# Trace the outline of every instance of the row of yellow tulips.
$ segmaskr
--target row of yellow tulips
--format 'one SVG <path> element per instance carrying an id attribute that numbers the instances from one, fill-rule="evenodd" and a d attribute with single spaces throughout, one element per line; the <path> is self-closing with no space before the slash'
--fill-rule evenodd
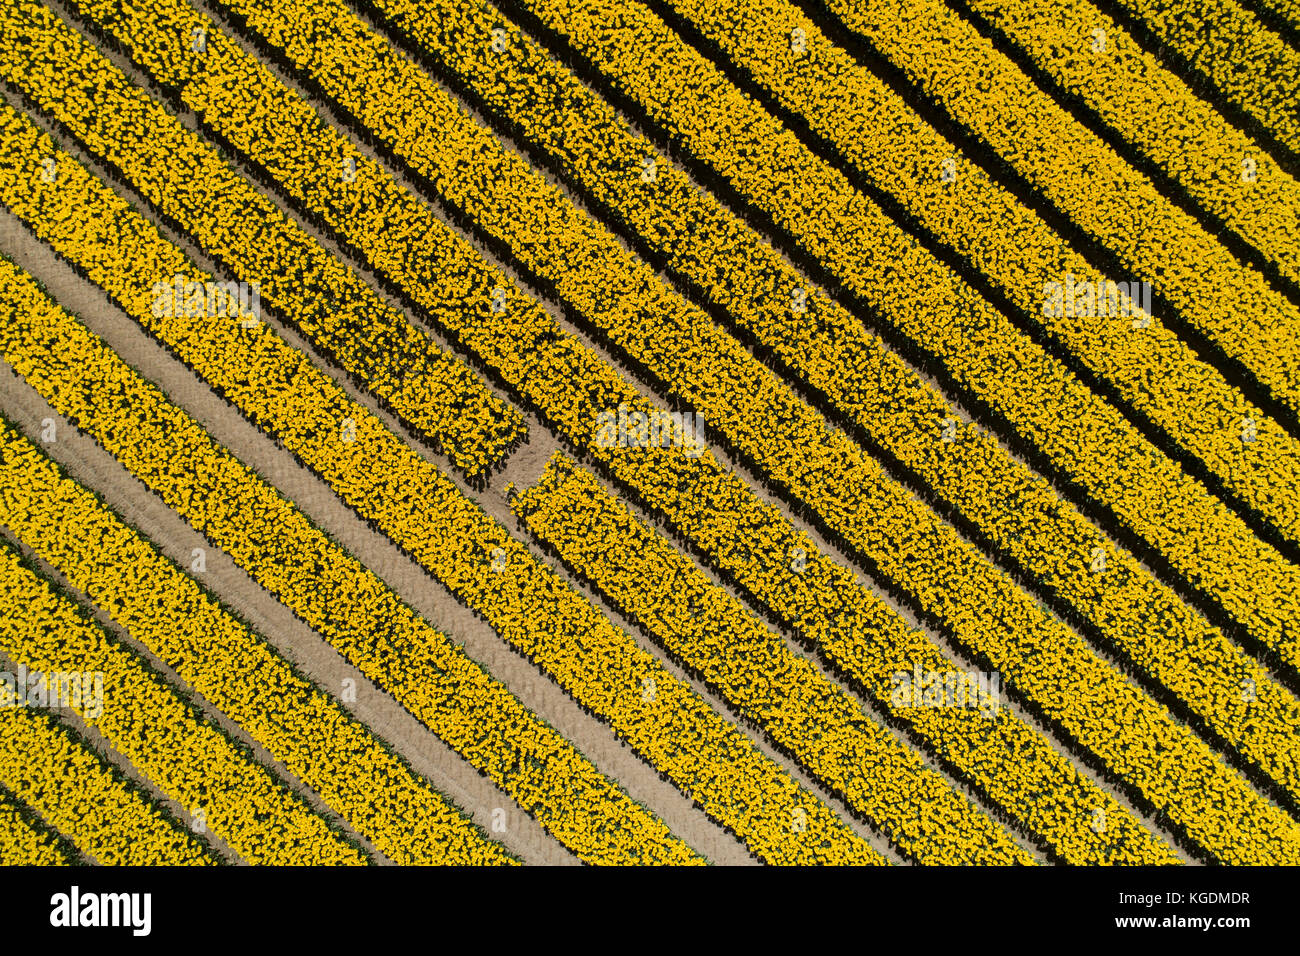
<path id="1" fill-rule="evenodd" d="M 458 358 L 444 350 L 374 292 L 363 277 L 346 267 L 210 149 L 197 147 L 197 136 L 168 118 L 147 96 L 122 90 L 119 75 L 101 70 L 102 58 L 92 45 L 74 51 L 58 45 L 61 38 L 73 37 L 50 10 L 22 2 L 7 10 L 2 25 L 10 66 L 20 64 L 28 80 L 40 84 L 39 72 L 54 61 L 85 86 L 86 99 L 66 100 L 58 119 L 80 129 L 91 149 L 121 170 L 166 219 L 179 223 L 238 280 L 258 286 L 260 302 L 268 305 L 396 412 L 411 420 L 419 432 L 469 477 L 482 481 L 526 435 L 520 413 L 496 396 L 482 378 Z M 169 273 L 155 277 L 153 310 L 177 321 L 197 322 L 180 307 L 188 292 L 166 297 L 175 276 Z M 116 110 L 102 110 L 99 95 L 88 95 L 96 82 L 115 88 L 121 97 Z M 245 312 L 238 316 L 203 314 L 209 324 L 253 325 L 256 319 Z M 477 292 L 485 308 L 492 285 L 486 281 Z M 37 32 L 13 33 L 25 24 L 41 26 Z M 314 165 L 300 164 L 294 176 L 305 176 Z M 365 158 L 355 150 L 351 155 L 364 171 Z M 179 39 L 190 49 L 190 33 Z"/>
<path id="2" fill-rule="evenodd" d="M 862 0 L 827 0 L 828 9 L 850 30 L 868 40 L 967 130 L 984 140 L 1052 204 L 1094 238 L 1123 257 L 1138 276 L 1161 276 L 1161 291 L 1176 299 L 1168 283 L 1222 281 L 1241 267 L 1196 222 L 1161 194 L 1154 185 L 1045 93 L 1011 61 L 941 1 L 867 3 Z M 1270 205 L 1243 177 L 1242 154 L 1223 154 L 1215 166 L 1201 170 L 1196 180 L 1227 189 L 1219 207 L 1264 257 L 1271 260 L 1292 280 L 1300 279 L 1300 238 L 1294 226 L 1300 218 L 1300 184 L 1283 172 L 1269 191 Z M 1057 41 L 1102 59 L 1112 39 L 1095 25 L 1074 37 L 1057 31 Z M 1186 260 L 1195 261 L 1196 269 L 1177 276 L 1166 264 Z M 1194 284 L 1185 300 L 1213 309 Z M 788 8 L 780 7 L 770 22 L 778 23 Z"/>
<path id="3" fill-rule="evenodd" d="M 1221 95 L 1257 120 L 1292 151 L 1300 151 L 1300 119 L 1294 107 L 1300 99 L 1300 52 L 1262 24 L 1246 5 L 1233 0 L 1119 0 L 1119 5 L 1149 29 L 1157 43 L 1172 50 L 1207 77 Z"/>
<path id="4" fill-rule="evenodd" d="M 807 448 L 837 442 L 815 462 L 842 473 L 845 460 L 871 470 L 875 465 L 833 433 L 734 342 L 728 344 L 702 313 L 668 297 L 639 266 L 481 128 L 475 128 L 425 76 L 393 59 L 391 50 L 338 4 L 288 7 L 263 4 L 242 7 L 249 24 L 279 45 L 366 120 L 368 128 L 388 135 L 428 178 L 436 182 L 504 238 L 534 268 L 566 267 L 551 274 L 589 315 L 628 338 L 613 322 L 631 317 L 672 338 L 652 344 L 654 359 L 674 363 L 669 372 L 718 382 L 708 416 L 776 466 L 789 446 Z M 602 408 L 627 407 L 650 411 L 634 389 L 576 340 L 562 332 L 539 306 L 512 296 L 496 323 L 465 321 L 455 332 L 573 441 L 601 459 L 643 499 L 670 510 L 690 534 L 711 534 L 700 519 L 729 525 L 737 512 L 765 528 L 760 541 L 787 523 L 707 454 L 700 458 L 599 445 L 597 419 Z M 417 302 L 440 296 L 436 254 L 419 241 L 437 223 L 422 204 L 388 184 L 353 184 L 386 222 L 407 224 L 400 235 L 361 229 L 329 195 L 308 195 L 314 211 L 328 219 L 352 245 L 366 252 Z M 1044 824 L 1048 841 L 1065 853 L 1076 853 L 1090 841 L 1079 836 L 1097 802 L 1063 757 L 1055 755 L 995 786 L 1013 817 Z M 298 136 L 307 136 L 315 154 L 328 155 L 338 135 L 281 86 L 274 96 L 247 80 L 256 70 L 240 70 L 241 86 L 223 80 L 220 58 L 209 57 L 182 95 L 211 122 L 234 125 L 222 118 L 251 115 L 241 97 L 270 99 Z M 108 18 L 144 65 L 154 60 L 148 52 L 161 45 L 146 18 Z M 283 140 L 268 129 L 255 138 L 251 128 L 241 135 L 259 143 L 255 159 L 271 170 L 289 166 L 298 142 L 285 143 L 283 157 L 274 147 Z M 1057 805 L 1044 812 L 1023 796 L 1037 778 L 1067 781 Z M 1018 745 L 1007 752 L 1051 752 L 1033 730 L 1014 719 L 1008 732 Z M 615 301 L 600 300 L 605 270 L 624 266 L 632 278 L 608 291 Z M 424 132 L 430 124 L 457 143 L 474 142 L 473 150 L 444 150 Z M 399 110 L 414 105 L 437 120 L 414 130 Z M 545 225 L 519 212 L 530 207 L 562 236 L 549 261 L 542 243 L 555 241 Z M 309 41 L 326 22 L 338 45 Z M 492 161 L 482 172 L 465 164 L 465 154 Z M 727 385 L 738 381 L 767 391 L 744 395 Z M 816 475 L 807 454 L 786 462 Z M 989 730 L 968 723 L 965 731 L 987 742 Z M 479 174 L 467 184 L 452 177 L 466 169 Z M 765 401 L 773 394 L 784 403 L 774 415 Z M 878 471 L 863 478 L 868 487 L 880 487 Z M 221 42 L 224 57 L 238 58 L 232 44 Z M 689 507 L 680 493 L 685 486 L 698 504 Z M 688 323 L 684 329 L 665 327 L 666 318 Z M 789 435 L 791 423 L 800 431 L 787 442 L 772 439 Z M 392 64 L 389 72 L 373 69 L 378 61 Z M 721 359 L 744 364 L 733 372 Z M 367 78 L 345 86 L 342 77 Z M 401 89 L 400 101 L 383 91 Z M 858 482 L 845 480 L 859 497 Z M 978 773 L 982 786 L 991 774 Z"/>
<path id="5" fill-rule="evenodd" d="M 55 831 L 49 829 L 31 808 L 0 788 L 0 866 L 54 866 L 74 864 L 78 859 L 75 848 Z"/>
<path id="6" fill-rule="evenodd" d="M 1295 0 L 1261 0 L 1264 6 L 1281 18 L 1293 29 L 1300 30 L 1300 3 Z"/>
<path id="7" fill-rule="evenodd" d="M 1300 613 L 1300 572 L 1252 533 L 1245 523 L 1145 439 L 1114 409 L 1100 400 L 970 288 L 956 281 L 916 245 L 907 242 L 870 202 L 785 131 L 656 18 L 632 3 L 616 17 L 548 13 L 548 23 L 600 58 L 592 61 L 720 173 L 777 219 L 790 216 L 806 247 L 851 287 L 870 291 L 880 281 L 871 298 L 893 294 L 890 317 L 899 323 L 917 349 L 937 356 L 957 382 L 1011 423 L 1032 448 L 1099 505 L 1113 512 L 1152 552 L 1293 668 L 1300 657 L 1300 646 L 1289 625 Z M 1296 529 L 1297 499 L 1291 492 L 1300 455 L 1291 453 L 1294 442 L 1277 423 L 1265 423 L 1268 439 L 1251 416 L 1233 419 L 1222 408 L 1216 415 L 1218 448 L 1206 463 L 1222 462 L 1261 512 L 1280 515 L 1279 528 Z M 791 195 L 817 199 L 812 214 L 804 215 Z M 716 136 L 717 129 L 732 129 L 727 137 Z M 1190 403 L 1198 391 L 1183 392 Z M 918 302 L 917 286 L 927 292 Z"/>
<path id="8" fill-rule="evenodd" d="M 1277 264 L 1283 274 L 1295 279 L 1300 271 L 1296 256 L 1300 184 L 1248 135 L 1236 128 L 1112 19 L 1087 0 L 965 0 L 966 7 L 987 26 L 999 32 L 1065 91 L 1078 98 L 1129 146 L 1156 164 L 1205 209 Z"/>
<path id="9" fill-rule="evenodd" d="M 1154 336 L 1133 336 L 1132 318 L 1105 313 L 1046 315 L 1045 286 L 1070 276 L 1092 283 L 1117 276 L 1103 276 L 1042 218 L 1001 187 L 872 72 L 829 39 L 791 0 L 670 0 L 667 4 L 797 117 L 903 208 L 905 216 L 936 236 L 1028 316 L 1058 320 L 1047 327 L 1101 376 L 1124 365 L 1116 358 L 1154 349 Z M 1188 215 L 1163 198 L 1153 185 L 1076 125 L 1068 115 L 1021 77 L 1017 87 L 1007 75 L 985 95 L 971 79 L 988 63 L 945 61 L 936 53 L 918 52 L 917 67 L 936 73 L 930 90 L 971 130 L 988 141 L 1048 199 L 1112 252 L 1130 276 L 1149 282 L 1185 320 L 1246 368 L 1275 397 L 1300 413 L 1300 311 L 1254 269 L 1243 265 Z M 896 54 L 913 16 L 917 35 L 930 37 L 942 30 L 939 19 L 909 8 L 872 31 L 887 54 Z M 619 0 L 527 0 L 529 7 L 567 17 L 575 34 L 585 12 L 600 15 Z M 855 0 L 831 0 L 830 7 L 865 33 L 871 18 Z M 623 83 L 661 83 L 665 64 L 623 74 Z M 1114 357 L 1108 364 L 1087 349 L 1099 338 L 1109 339 Z M 805 50 L 796 54 L 789 43 L 792 29 L 804 30 Z M 957 58 L 955 37 L 935 45 Z M 980 50 L 978 37 L 962 53 Z M 1033 124 L 1014 121 L 1033 115 Z"/>

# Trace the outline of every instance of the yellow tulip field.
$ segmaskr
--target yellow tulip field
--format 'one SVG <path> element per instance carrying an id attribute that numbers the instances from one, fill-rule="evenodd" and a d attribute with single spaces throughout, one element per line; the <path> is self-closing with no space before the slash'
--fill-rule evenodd
<path id="1" fill-rule="evenodd" d="M 1300 865 L 1300 5 L 1281 0 L 6 0 L 0 17 L 0 865 Z"/>

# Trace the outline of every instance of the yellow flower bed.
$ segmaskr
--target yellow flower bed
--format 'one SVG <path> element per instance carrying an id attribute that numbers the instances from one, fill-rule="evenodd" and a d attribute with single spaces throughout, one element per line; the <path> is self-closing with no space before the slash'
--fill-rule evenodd
<path id="1" fill-rule="evenodd" d="M 60 100 L 59 119 L 78 129 L 87 146 L 117 168 L 168 218 L 178 223 L 241 281 L 258 283 L 261 298 L 415 429 L 471 478 L 481 481 L 526 435 L 520 413 L 494 395 L 484 380 L 460 359 L 443 350 L 399 312 L 386 305 L 361 276 L 344 266 L 221 159 L 215 150 L 174 120 L 144 92 L 134 87 L 95 50 L 45 8 L 23 2 L 6 9 L 0 28 L 6 31 L 7 68 L 17 68 L 30 82 L 45 83 L 37 75 L 56 63 L 86 96 Z M 153 307 L 166 314 L 158 318 L 188 325 L 244 326 L 251 320 L 222 315 L 199 322 L 169 301 L 160 301 L 154 282 L 166 287 L 178 273 L 164 271 L 152 278 Z M 25 23 L 37 29 L 20 38 L 9 32 Z M 303 174 L 307 157 L 300 154 L 297 173 Z"/>
<path id="2" fill-rule="evenodd" d="M 0 790 L 0 866 L 52 866 L 69 865 L 75 862 L 74 856 L 61 844 L 54 831 L 50 831 L 36 818 L 33 811 L 4 790 Z"/>
<path id="3" fill-rule="evenodd" d="M 1300 99 L 1300 52 L 1263 25 L 1245 6 L 1232 0 L 1119 0 L 1119 5 L 1149 28 L 1158 41 L 1178 53 L 1211 80 L 1220 94 L 1252 116 L 1293 151 L 1300 151 L 1300 119 L 1295 108 Z"/>
<path id="4" fill-rule="evenodd" d="M 335 649 L 516 800 L 564 845 L 588 862 L 605 864 L 702 862 L 657 817 L 631 799 L 448 638 L 433 628 L 379 579 L 310 522 L 304 514 L 218 444 L 196 422 L 124 364 L 98 339 L 50 300 L 7 260 L 0 259 L 0 354 L 210 541 L 227 551 L 254 579 L 330 642 Z M 156 235 L 139 232 L 141 240 L 153 239 L 153 253 L 169 252 Z M 291 353 L 271 349 L 265 357 L 272 368 Z M 102 202 L 108 195 L 101 185 L 93 198 Z"/>
<path id="5" fill-rule="evenodd" d="M 783 638 L 763 625 L 668 542 L 640 522 L 567 457 L 556 454 L 539 484 L 517 496 L 512 506 L 534 536 L 553 548 L 578 577 L 589 580 L 623 612 L 641 624 L 684 665 L 765 730 L 776 745 L 791 755 L 912 858 L 926 864 L 996 864 L 1033 862 L 1003 830 L 876 723 L 847 693 L 821 675 L 808 660 L 790 651 Z"/>
<path id="6" fill-rule="evenodd" d="M 1179 77 L 1138 44 L 1127 31 L 1086 0 L 966 0 L 973 14 L 1003 34 L 1063 89 L 1077 97 L 1127 143 L 1160 166 L 1204 208 L 1277 263 L 1283 275 L 1300 278 L 1296 224 L 1300 216 L 1300 184 L 1250 137 L 1230 124 Z"/>
<path id="7" fill-rule="evenodd" d="M 367 856 L 220 728 L 207 719 L 137 655 L 82 614 L 82 610 L 23 564 L 7 545 L 0 549 L 0 647 L 10 659 L 30 672 L 103 674 L 102 706 L 73 699 L 78 714 L 138 770 L 249 863 L 277 865 L 314 865 L 365 864 Z"/>
<path id="8" fill-rule="evenodd" d="M 695 380 L 676 389 L 683 400 L 701 404 L 724 431 L 751 422 L 752 434 L 727 436 L 757 457 L 752 448 L 771 449 L 768 405 L 752 395 L 737 395 L 736 382 L 763 389 L 782 406 L 777 417 L 803 413 L 805 435 L 825 430 L 803 406 L 709 322 L 708 317 L 660 289 L 654 275 L 575 209 L 460 111 L 445 93 L 337 5 L 313 0 L 288 9 L 245 1 L 250 24 L 282 44 L 290 56 L 386 142 L 510 247 L 605 333 L 670 383 Z M 1285 655 L 1297 652 L 1285 629 L 1289 612 L 1300 613 L 1300 599 L 1287 583 L 1300 584 L 1300 573 L 1252 536 L 1244 524 L 1154 450 L 1111 410 L 1099 426 L 1127 441 L 1128 461 L 1119 463 L 1119 473 L 1132 474 L 1134 461 L 1180 491 L 1189 511 L 1172 519 L 1199 541 L 1213 537 L 1218 547 L 1250 560 L 1259 574 L 1225 579 L 1225 565 L 1194 548 L 1172 549 L 1167 509 L 1152 509 L 1145 478 L 1123 482 L 1093 474 L 1106 491 L 1104 498 L 1181 571 L 1232 610 L 1261 642 Z M 294 173 L 300 138 L 316 156 L 348 149 L 344 139 L 221 34 L 215 34 L 192 82 L 172 75 L 186 60 L 154 51 L 187 35 L 193 24 L 176 12 L 166 17 L 108 18 L 105 23 L 134 48 L 142 64 L 181 89 L 183 98 L 292 190 L 307 181 Z M 444 274 L 459 268 L 423 237 L 437 234 L 441 224 L 426 208 L 377 171 L 373 181 L 350 183 L 351 197 L 341 199 L 328 181 L 302 191 L 304 199 L 420 304 L 432 309 L 444 294 Z M 1022 546 L 1014 557 L 1075 600 L 1087 602 L 1095 585 L 1080 554 L 1089 552 L 1100 531 L 1074 527 L 1061 539 L 1066 548 L 1050 548 L 1046 562 Z M 520 364 L 500 358 L 500 339 L 520 321 L 518 300 L 511 293 L 496 324 L 468 315 L 450 329 L 512 383 L 521 377 Z M 889 422 L 890 440 L 910 466 L 929 455 L 926 478 L 934 474 L 945 405 L 920 410 L 911 422 Z M 1261 460 L 1275 454 L 1279 442 L 1265 437 L 1248 446 L 1220 434 L 1220 439 Z M 1014 506 L 1015 517 L 980 524 L 995 540 L 1008 541 L 1005 527 L 1026 517 Z M 317 44 L 311 23 L 331 23 L 338 45 Z M 1083 438 L 1079 458 L 1095 459 L 1107 442 Z M 416 105 L 433 120 L 414 128 L 402 118 Z M 1275 499 L 1296 505 L 1281 474 L 1273 488 Z M 1038 491 L 1039 512 L 1053 521 L 1058 505 Z M 881 420 L 877 401 L 869 409 L 853 408 L 859 422 Z M 468 146 L 450 150 L 427 134 L 427 127 Z M 1243 579 L 1264 592 L 1262 603 L 1241 592 Z M 740 368 L 710 371 L 722 353 Z M 171 9 L 193 10 L 177 0 L 157 0 Z M 266 127 L 244 121 L 249 114 L 268 117 Z M 155 25 L 159 18 L 180 24 L 162 32 Z M 940 469 L 956 477 L 959 463 L 947 462 Z M 372 212 L 373 223 L 355 214 L 357 205 Z M 623 274 L 619 283 L 603 281 L 610 271 Z M 1020 488 L 1034 481 L 1021 469 Z M 1003 500 L 999 493 L 983 496 L 985 502 Z M 831 381 L 841 376 L 823 363 Z M 474 335 L 491 330 L 492 342 Z M 383 224 L 404 223 L 399 233 Z M 346 79 L 371 76 L 365 84 Z"/>
<path id="9" fill-rule="evenodd" d="M 924 227 L 961 256 L 1027 314 L 1044 320 L 1044 285 L 1072 276 L 1092 282 L 1126 277 L 1101 275 L 1040 217 L 995 182 L 869 70 L 827 39 L 798 6 L 783 0 L 667 0 L 671 6 L 788 109 L 799 116 Z M 998 104 L 959 110 L 962 122 L 987 138 L 1049 199 L 1112 251 L 1133 277 L 1149 281 L 1188 323 L 1249 370 L 1274 397 L 1300 412 L 1300 309 L 1271 287 L 1260 273 L 1242 264 L 1189 216 L 1161 197 L 1154 187 L 1105 150 L 1089 159 L 1082 142 L 1070 142 L 1067 115 L 1042 95 L 1031 105 L 1015 103 L 1005 81 L 997 86 Z M 1161 346 L 1155 335 L 1134 335 L 1132 319 L 1101 316 L 1052 324 L 1051 331 L 1103 378 Z M 570 32 L 580 36 L 612 0 L 526 0 L 529 7 L 568 19 Z M 977 64 L 965 64 L 960 83 L 940 57 L 918 54 L 954 108 L 959 88 L 974 87 Z M 907 18 L 917 17 L 913 30 L 938 42 L 939 25 L 920 8 L 907 7 L 906 16 L 887 29 L 905 36 Z M 663 89 L 669 61 L 650 72 L 637 52 L 638 73 L 624 74 L 622 85 L 642 84 Z M 791 50 L 790 32 L 797 27 L 806 33 L 804 53 Z M 833 0 L 833 10 L 860 9 L 853 0 Z M 821 177 L 808 177 L 801 192 L 814 191 Z M 647 15 L 628 19 L 644 32 Z M 1022 142 L 1041 133 L 1043 142 Z"/>
<path id="10" fill-rule="evenodd" d="M 1300 30 L 1300 3 L 1295 0 L 1261 0 L 1265 7 L 1282 17 L 1293 29 Z"/>
<path id="11" fill-rule="evenodd" d="M 1162 195 L 1144 175 L 1133 169 L 940 0 L 893 0 L 883 3 L 860 0 L 829 0 L 828 8 L 852 31 L 866 38 L 966 129 L 980 137 L 1061 211 L 1146 278 L 1161 274 L 1163 282 L 1188 282 L 1187 309 L 1214 308 L 1203 294 L 1203 283 L 1228 280 L 1241 268 L 1194 220 Z M 1243 181 L 1242 157 L 1258 150 L 1224 153 L 1224 144 L 1216 144 L 1211 156 L 1188 156 L 1184 162 L 1211 162 L 1188 182 L 1212 200 L 1212 209 L 1294 281 L 1300 277 L 1300 187 L 1290 175 L 1278 172 L 1276 180 L 1258 189 L 1259 163 L 1252 172 L 1252 182 Z M 1092 62 L 1112 59 L 1114 42 L 1127 40 L 1121 30 L 1114 39 L 1098 20 L 1073 35 L 1060 23 L 1046 46 L 1086 52 Z M 1175 116 L 1186 122 L 1185 103 L 1196 113 L 1210 112 L 1190 94 L 1178 101 Z M 1178 277 L 1168 264 L 1182 260 L 1197 263 Z M 1079 23 L 1082 9 L 1064 21 Z M 1265 176 L 1277 167 L 1265 162 Z"/>
<path id="12" fill-rule="evenodd" d="M 68 839 L 88 859 L 102 865 L 152 866 L 157 865 L 212 865 L 219 862 L 207 846 L 158 807 L 147 794 L 113 768 L 62 723 L 49 714 L 24 707 L 0 706 L 0 783 Z"/>
<path id="13" fill-rule="evenodd" d="M 194 323 L 187 323 L 172 337 L 167 326 L 149 329 L 251 418 L 310 466 L 361 516 L 387 535 L 594 714 L 716 820 L 731 829 L 763 860 L 785 863 L 877 863 L 883 860 L 821 801 L 765 756 L 736 728 L 609 621 L 456 488 L 449 479 L 400 440 L 269 329 L 260 326 L 240 344 L 238 364 L 193 343 Z M 64 153 L 58 159 L 67 177 L 60 192 L 35 196 L 59 203 L 60 211 L 25 219 L 62 254 L 71 258 L 143 325 L 150 326 L 148 292 L 159 259 L 195 275 L 180 252 Z M 26 136 L 31 151 L 40 136 L 20 115 L 7 108 L 2 111 L 6 144 Z M 38 389 L 45 368 L 38 365 L 20 370 Z M 211 498 L 192 505 L 198 512 L 221 505 Z M 79 420 L 87 413 L 84 407 L 59 409 Z M 658 689 L 652 699 L 642 699 L 647 679 Z M 343 422 L 350 422 L 351 441 L 340 438 Z M 100 342 L 100 364 L 111 359 Z"/>
<path id="14" fill-rule="evenodd" d="M 303 678 L 278 652 L 220 605 L 88 491 L 60 474 L 54 463 L 8 425 L 0 421 L 0 522 L 118 622 L 124 629 L 320 796 L 336 812 L 390 859 L 401 864 L 496 864 L 512 862 L 512 858 L 332 699 Z M 18 289 L 10 276 L 0 282 L 16 307 L 31 312 L 53 304 L 37 300 L 34 286 Z M 29 293 L 16 303 L 16 292 Z M 0 260 L 0 275 L 9 264 Z"/>
<path id="15" fill-rule="evenodd" d="M 1084 557 L 1107 536 L 984 431 L 961 421 L 943 396 L 886 349 L 857 320 L 782 259 L 745 224 L 666 161 L 648 141 L 632 132 L 614 111 L 525 37 L 515 39 L 510 56 L 493 56 L 489 41 L 493 22 L 484 9 L 455 7 L 449 0 L 436 0 L 436 17 L 406 0 L 376 0 L 394 26 L 451 68 L 508 123 L 527 132 L 529 138 L 695 282 L 750 333 L 876 441 L 924 479 L 939 498 L 956 509 L 1024 569 L 1066 601 L 1147 676 L 1163 686 L 1280 786 L 1300 797 L 1300 742 L 1288 729 L 1300 723 L 1298 703 L 1267 671 L 1151 575 L 1132 555 L 1113 550 L 1103 586 Z M 251 24 L 282 39 L 288 36 L 258 0 L 229 0 L 250 16 Z M 645 156 L 655 157 L 658 180 L 653 188 L 626 189 L 627 174 Z M 348 98 L 347 76 L 381 74 L 378 64 L 364 70 L 317 70 L 331 90 Z M 371 89 L 366 99 L 373 116 L 382 115 L 386 98 Z M 308 65 L 311 47 L 292 47 L 296 64 Z M 804 312 L 793 310 L 791 290 L 802 291 Z M 1243 685 L 1257 689 L 1253 701 L 1242 695 Z"/>
<path id="16" fill-rule="evenodd" d="M 1245 523 L 1143 438 L 1113 407 L 1107 406 L 968 287 L 955 284 L 938 263 L 909 241 L 875 208 L 723 78 L 721 74 L 642 8 L 629 6 L 618 19 L 618 27 L 567 8 L 563 16 L 538 0 L 537 12 L 594 58 L 592 62 L 677 136 L 690 139 L 696 152 L 776 218 L 796 222 L 807 252 L 822 259 L 849 287 L 866 290 L 881 277 L 894 299 L 892 314 L 920 350 L 941 357 L 947 371 L 1023 434 L 1033 448 L 1099 504 L 1109 509 L 1177 572 L 1291 667 L 1300 666 L 1300 643 L 1290 623 L 1300 617 L 1300 571 L 1255 537 Z M 1213 452 L 1200 457 L 1247 483 L 1241 489 L 1261 513 L 1282 515 L 1275 523 L 1295 539 L 1300 502 L 1295 495 L 1299 446 L 1276 424 L 1245 414 L 1246 406 L 1219 409 L 1214 415 Z M 1242 442 L 1242 422 L 1248 417 L 1256 427 L 1254 442 Z M 808 213 L 790 197 L 822 197 Z M 678 359 L 696 354 L 676 342 Z M 821 188 L 838 181 L 832 202 Z M 1177 391 L 1189 404 L 1200 391 Z M 1264 470 L 1249 481 L 1252 463 Z M 918 308 L 917 288 L 928 290 Z M 910 436 L 915 442 L 929 439 L 931 434 Z M 656 81 L 645 79 L 653 63 Z"/>
<path id="17" fill-rule="evenodd" d="M 517 497 L 515 507 L 533 534 L 554 547 L 572 568 L 653 633 L 689 667 L 725 689 L 748 716 L 766 724 L 779 744 L 790 749 L 830 786 L 847 791 L 850 804 L 869 798 L 862 767 L 879 768 L 880 756 L 845 759 L 836 753 L 853 746 L 862 717 L 851 715 L 841 691 L 809 676 L 807 665 L 666 541 L 634 518 L 623 505 L 603 491 L 593 475 L 557 453 L 538 484 Z M 1006 816 L 1029 828 L 1072 863 L 1171 863 L 1172 851 L 1104 793 L 1077 775 L 1071 767 L 1005 710 L 923 710 L 892 699 L 894 674 L 918 668 L 945 674 L 961 669 L 920 636 L 882 627 L 872 644 L 828 649 L 832 662 L 856 679 L 891 717 L 934 743 L 939 758 L 965 772 L 977 789 L 1002 804 Z M 970 837 L 971 823 L 927 825 L 936 808 L 894 804 L 885 807 L 891 835 L 901 830 L 911 838 L 899 842 L 926 862 L 952 862 L 946 842 Z M 1105 811 L 1108 827 L 1102 834 L 1085 826 L 1096 807 Z M 943 852 L 938 856 L 922 852 L 936 841 Z M 957 856 L 971 862 L 976 858 L 968 846 Z M 826 713 L 844 715 L 828 727 Z M 922 793 L 919 782 L 905 789 Z M 1022 794 L 1035 788 L 1032 801 Z"/>

